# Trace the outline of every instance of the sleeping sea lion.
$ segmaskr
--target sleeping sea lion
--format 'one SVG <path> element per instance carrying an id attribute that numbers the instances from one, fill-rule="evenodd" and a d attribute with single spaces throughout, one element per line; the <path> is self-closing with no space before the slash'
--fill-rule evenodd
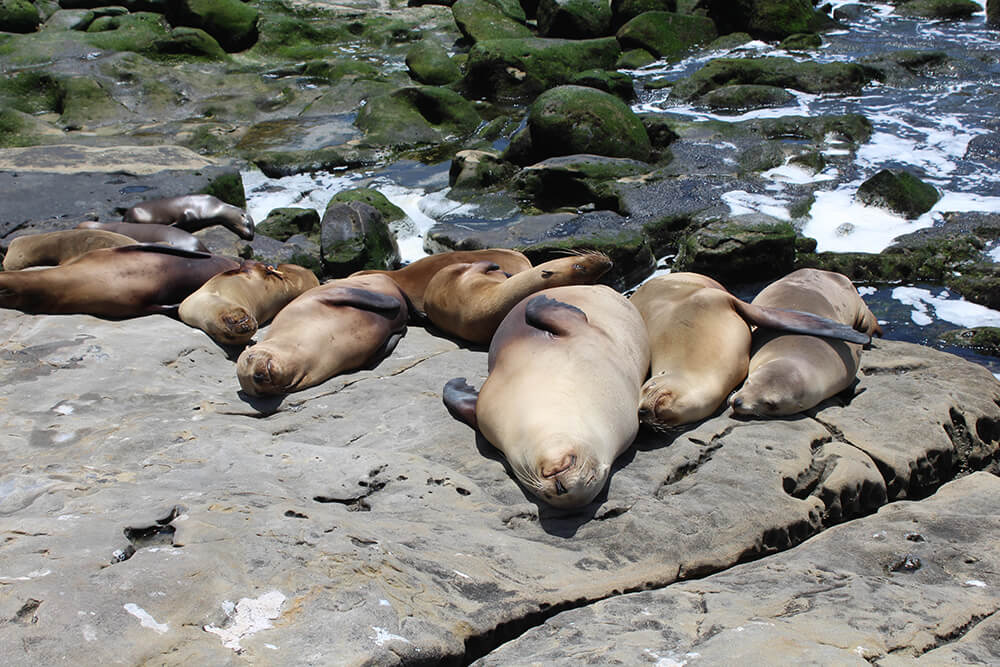
<path id="1" fill-rule="evenodd" d="M 489 374 L 478 394 L 460 377 L 446 384 L 443 399 L 451 414 L 475 428 L 504 455 L 516 477 L 530 493 L 559 508 L 577 508 L 590 502 L 604 488 L 614 460 L 630 446 L 640 426 L 635 409 L 641 384 L 649 367 L 649 348 L 645 326 L 635 306 L 614 290 L 601 284 L 551 288 L 522 300 L 509 312 L 494 335 L 488 355 Z"/>
<path id="2" fill-rule="evenodd" d="M 786 416 L 807 410 L 850 386 L 855 379 L 860 361 L 861 345 L 840 340 L 792 334 L 762 328 L 755 331 L 748 376 L 742 387 L 729 400 L 735 414 L 763 416 Z M 881 335 L 881 327 L 849 279 L 842 274 L 814 269 L 801 269 L 765 287 L 753 301 L 754 305 L 788 308 L 810 312 L 836 320 L 866 333 Z"/>
<path id="3" fill-rule="evenodd" d="M 186 324 L 201 329 L 220 344 L 243 345 L 249 342 L 260 326 L 268 321 L 289 302 L 307 290 L 320 285 L 313 272 L 295 264 L 283 264 L 276 267 L 260 262 L 247 260 L 238 268 L 215 275 L 180 304 L 178 315 Z"/>
<path id="4" fill-rule="evenodd" d="M 316 385 L 340 373 L 360 368 L 389 354 L 404 333 L 408 314 L 404 294 L 390 278 L 379 274 L 334 280 L 306 291 L 283 308 L 276 316 L 261 341 L 245 349 L 237 360 L 237 374 L 242 390 L 253 396 L 290 393 Z"/>
<path id="5" fill-rule="evenodd" d="M 248 213 L 238 207 L 226 203 L 214 196 L 205 194 L 191 194 L 182 196 L 144 201 L 128 209 L 123 216 L 126 223 L 172 225 L 190 233 L 213 225 L 221 225 L 232 231 L 245 240 L 252 240 L 254 236 L 254 222 Z"/>
<path id="6" fill-rule="evenodd" d="M 11 241 L 3 260 L 3 270 L 13 271 L 36 266 L 55 266 L 72 260 L 92 250 L 135 244 L 138 240 L 119 233 L 94 229 L 73 229 L 26 235 L 15 238 Z"/>
<path id="7" fill-rule="evenodd" d="M 528 295 L 553 287 L 594 283 L 611 268 L 612 262 L 606 255 L 595 252 L 585 252 L 549 261 L 510 276 L 503 272 L 498 265 L 487 261 L 449 265 L 436 273 L 427 286 L 424 303 L 428 319 L 445 332 L 474 343 L 487 344 L 498 326 L 511 308 Z"/>
<path id="8" fill-rule="evenodd" d="M 196 237 L 188 232 L 173 226 L 117 222 L 104 223 L 93 221 L 86 221 L 77 225 L 77 229 L 105 230 L 127 236 L 141 243 L 161 243 L 187 250 L 198 252 L 209 252 L 208 248 Z"/>

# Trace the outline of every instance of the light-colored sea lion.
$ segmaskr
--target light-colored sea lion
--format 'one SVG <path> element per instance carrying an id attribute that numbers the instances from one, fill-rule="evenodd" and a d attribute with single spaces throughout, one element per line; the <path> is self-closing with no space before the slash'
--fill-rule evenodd
<path id="1" fill-rule="evenodd" d="M 870 337 L 847 325 L 821 318 L 811 314 L 764 307 L 760 304 L 748 304 L 732 295 L 718 282 L 706 276 L 693 273 L 675 273 L 653 278 L 642 285 L 630 299 L 643 316 L 650 337 L 651 355 L 651 376 L 642 387 L 639 415 L 643 422 L 655 428 L 667 429 L 704 419 L 721 408 L 729 395 L 747 375 L 751 349 L 751 325 L 814 335 L 838 337 L 865 343 Z"/>
<path id="2" fill-rule="evenodd" d="M 210 226 L 221 225 L 234 232 L 243 239 L 250 240 L 254 239 L 254 222 L 248 213 L 238 207 L 226 203 L 214 196 L 205 194 L 191 194 L 182 196 L 144 201 L 128 209 L 123 216 L 126 223 L 172 225 L 189 232 L 200 230 Z"/>
<path id="3" fill-rule="evenodd" d="M 475 428 L 504 455 L 518 480 L 530 493 L 559 508 L 576 508 L 591 502 L 604 487 L 614 460 L 630 446 L 640 426 L 635 409 L 641 384 L 649 367 L 649 346 L 645 327 L 636 307 L 614 290 L 601 284 L 550 288 L 523 300 L 512 309 L 493 336 L 488 357 L 489 374 L 478 395 L 461 377 L 446 383 L 443 400 L 451 413 Z"/>
<path id="4" fill-rule="evenodd" d="M 245 349 L 237 360 L 237 374 L 242 390 L 253 396 L 290 393 L 316 385 L 340 373 L 360 368 L 389 354 L 404 333 L 408 314 L 404 294 L 390 278 L 378 274 L 334 280 L 306 291 L 283 308 L 276 316 L 261 341 Z"/>
<path id="5" fill-rule="evenodd" d="M 844 341 L 758 329 L 755 333 L 748 377 L 741 388 L 730 398 L 730 404 L 736 414 L 763 416 L 786 416 L 806 410 L 850 386 L 856 376 L 860 361 L 861 345 Z M 753 304 L 807 311 L 830 318 L 871 334 L 881 335 L 881 328 L 849 279 L 842 274 L 812 269 L 801 269 L 769 285 L 753 300 Z"/>
<path id="6" fill-rule="evenodd" d="M 449 265 L 436 273 L 427 286 L 424 303 L 429 320 L 445 332 L 474 343 L 488 344 L 501 321 L 516 304 L 529 295 L 548 288 L 571 285 L 593 284 L 612 267 L 612 262 L 606 255 L 594 252 L 585 252 L 549 261 L 509 276 L 496 264 L 487 261 Z"/>
<path id="7" fill-rule="evenodd" d="M 103 223 L 95 221 L 86 221 L 77 225 L 77 229 L 105 230 L 130 237 L 141 243 L 161 243 L 186 250 L 197 252 L 209 252 L 208 248 L 196 237 L 189 232 L 170 225 L 158 225 L 116 222 Z"/>
<path id="8" fill-rule="evenodd" d="M 26 235 L 15 238 L 10 243 L 3 261 L 3 270 L 13 271 L 36 266 L 55 266 L 72 260 L 92 250 L 135 244 L 138 240 L 119 233 L 93 229 L 73 229 Z"/>
<path id="9" fill-rule="evenodd" d="M 389 271 L 367 270 L 357 272 L 351 275 L 383 274 L 391 277 L 408 297 L 414 310 L 420 312 L 424 312 L 424 294 L 428 284 L 435 274 L 444 267 L 454 264 L 484 261 L 491 262 L 499 266 L 501 271 L 512 274 L 531 268 L 531 261 L 519 251 L 504 249 L 482 249 L 484 250 L 456 251 L 440 253 L 421 258 L 399 269 Z"/>
<path id="10" fill-rule="evenodd" d="M 0 273 L 0 307 L 18 309 L 25 312 L 54 314 L 77 313 L 116 318 L 132 317 L 156 313 L 172 313 L 180 302 L 215 274 L 238 267 L 240 262 L 225 257 L 182 250 L 168 246 L 138 244 L 91 251 L 70 262 L 56 267 Z"/>
<path id="11" fill-rule="evenodd" d="M 289 302 L 307 290 L 320 285 L 313 271 L 294 264 L 283 264 L 276 267 L 260 262 L 247 260 L 238 268 L 215 275 L 180 304 L 177 316 L 187 324 L 201 329 L 219 343 L 231 345 L 244 345 L 249 342 L 260 326 L 268 321 Z"/>

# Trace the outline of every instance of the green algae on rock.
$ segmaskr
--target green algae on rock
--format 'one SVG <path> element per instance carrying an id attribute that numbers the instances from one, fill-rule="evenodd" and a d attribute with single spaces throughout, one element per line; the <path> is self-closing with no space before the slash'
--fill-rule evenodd
<path id="1" fill-rule="evenodd" d="M 0 0 L 0 32 L 28 33 L 35 31 L 41 23 L 41 18 L 35 5 L 27 0 Z"/>
<path id="2" fill-rule="evenodd" d="M 736 112 L 762 108 L 780 106 L 794 100 L 794 96 L 786 90 L 780 87 L 751 84 L 736 84 L 723 86 L 715 89 L 698 98 L 698 102 L 712 109 Z"/>
<path id="3" fill-rule="evenodd" d="M 701 6 L 706 9 L 708 15 L 717 25 L 720 33 L 745 32 L 758 39 L 767 40 L 780 40 L 794 34 L 814 32 L 835 27 L 836 23 L 829 17 L 814 8 L 811 0 L 702 0 Z"/>
<path id="4" fill-rule="evenodd" d="M 331 201 L 324 213 L 321 224 L 322 261 L 325 272 L 334 277 L 343 277 L 361 269 L 393 269 L 399 260 L 399 250 L 394 236 L 378 211 L 362 201 L 338 202 Z"/>
<path id="5" fill-rule="evenodd" d="M 895 11 L 898 15 L 935 19 L 966 19 L 979 12 L 983 8 L 980 4 L 971 0 L 909 0 L 896 6 Z"/>
<path id="6" fill-rule="evenodd" d="M 648 11 L 637 16 L 626 23 L 617 31 L 616 36 L 623 49 L 641 48 L 659 57 L 674 58 L 681 56 L 696 45 L 710 42 L 718 36 L 714 23 L 709 19 L 699 16 L 691 16 L 661 11 Z"/>
<path id="7" fill-rule="evenodd" d="M 440 86 L 453 83 L 461 78 L 461 72 L 458 66 L 448 55 L 447 51 L 438 43 L 427 38 L 414 44 L 407 53 L 405 60 L 411 78 L 420 84 Z"/>
<path id="8" fill-rule="evenodd" d="M 676 81 L 670 95 L 683 100 L 692 100 L 712 90 L 726 85 L 745 84 L 767 85 L 793 89 L 811 93 L 845 93 L 856 94 L 873 78 L 873 74 L 861 65 L 839 62 L 828 63 L 800 62 L 786 57 L 765 57 L 761 58 L 718 58 L 711 61 L 690 76 Z"/>
<path id="9" fill-rule="evenodd" d="M 468 136 L 477 128 L 481 120 L 473 104 L 457 93 L 446 88 L 427 86 L 411 86 L 398 89 L 388 94 L 371 98 L 358 113 L 355 123 L 365 134 L 362 144 L 371 147 L 410 148 L 428 144 L 435 144 Z"/>
<path id="10" fill-rule="evenodd" d="M 726 220 L 710 223 L 689 234 L 681 244 L 673 268 L 678 271 L 691 271 L 708 275 L 723 283 L 745 283 L 775 278 L 791 271 L 795 258 L 796 232 L 790 223 L 761 215 L 754 214 L 743 216 L 734 216 Z"/>
<path id="11" fill-rule="evenodd" d="M 576 39 L 583 39 L 603 37 L 609 34 L 611 27 L 612 13 L 610 5 L 606 0 L 538 0 L 537 19 L 539 34 L 546 37 Z"/>
<path id="12" fill-rule="evenodd" d="M 332 197 L 328 205 L 338 202 L 343 203 L 358 201 L 365 203 L 379 211 L 384 221 L 388 223 L 406 218 L 406 214 L 401 208 L 391 203 L 380 191 L 370 188 L 354 188 L 340 191 Z"/>
<path id="13" fill-rule="evenodd" d="M 320 217 L 317 211 L 311 209 L 292 207 L 284 207 L 271 210 L 268 214 L 266 219 L 256 224 L 256 232 L 282 242 L 297 234 L 301 234 L 318 241 L 320 229 Z"/>
<path id="14" fill-rule="evenodd" d="M 474 43 L 490 39 L 502 39 L 530 37 L 532 33 L 528 27 L 504 14 L 496 5 L 484 0 L 456 0 L 452 6 L 452 10 L 456 24 L 463 35 L 470 41 Z"/>
<path id="15" fill-rule="evenodd" d="M 905 216 L 909 219 L 914 219 L 931 209 L 941 196 L 935 187 L 923 181 L 908 171 L 883 169 L 867 180 L 858 189 L 855 199 L 867 205 L 882 207 Z"/>

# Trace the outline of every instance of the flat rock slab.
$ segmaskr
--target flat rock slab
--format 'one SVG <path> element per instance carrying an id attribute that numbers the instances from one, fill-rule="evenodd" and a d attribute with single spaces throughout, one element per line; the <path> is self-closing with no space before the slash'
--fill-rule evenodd
<path id="1" fill-rule="evenodd" d="M 6 664 L 46 664 L 60 661 L 191 664 L 459 663 L 480 655 L 556 613 L 585 603 L 707 575 L 754 558 L 787 549 L 837 522 L 871 513 L 890 498 L 922 497 L 966 469 L 990 465 L 1000 445 L 1000 383 L 986 370 L 948 354 L 901 342 L 879 341 L 867 352 L 854 394 L 830 400 L 807 416 L 775 421 L 739 421 L 722 414 L 676 436 L 645 432 L 617 464 L 607 491 L 581 513 L 565 515 L 539 505 L 520 490 L 494 449 L 448 415 L 440 400 L 444 382 L 460 375 L 478 387 L 486 376 L 486 355 L 412 326 L 393 354 L 374 369 L 351 373 L 283 399 L 248 402 L 239 395 L 232 351 L 222 349 L 201 332 L 161 315 L 116 322 L 85 316 L 30 316 L 0 310 L 0 640 Z"/>

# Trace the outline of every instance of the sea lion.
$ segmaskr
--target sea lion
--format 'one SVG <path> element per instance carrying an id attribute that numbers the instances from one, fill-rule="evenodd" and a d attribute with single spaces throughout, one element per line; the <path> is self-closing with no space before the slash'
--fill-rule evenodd
<path id="1" fill-rule="evenodd" d="M 233 345 L 246 345 L 260 326 L 268 321 L 289 302 L 307 290 L 320 285 L 313 272 L 295 264 L 282 264 L 277 267 L 248 259 L 238 268 L 215 275 L 180 304 L 177 316 L 187 324 L 201 329 L 219 343 Z"/>
<path id="2" fill-rule="evenodd" d="M 751 325 L 809 334 L 844 338 L 858 342 L 866 342 L 871 338 L 847 325 L 810 314 L 748 304 L 732 295 L 718 282 L 706 276 L 694 273 L 673 273 L 648 280 L 632 295 L 631 300 L 642 315 L 649 333 L 651 350 L 651 376 L 642 387 L 639 416 L 644 423 L 655 428 L 668 429 L 704 419 L 722 407 L 729 395 L 746 377 L 751 354 Z"/>
<path id="3" fill-rule="evenodd" d="M 0 272 L 0 307 L 18 309 L 25 312 L 54 314 L 77 313 L 116 318 L 123 318 L 158 313 L 172 313 L 181 301 L 217 273 L 239 267 L 239 262 L 230 258 L 203 253 L 196 253 L 167 246 L 152 244 L 137 244 L 91 251 L 70 262 L 55 267 L 20 271 Z"/>
<path id="4" fill-rule="evenodd" d="M 119 233 L 93 229 L 73 229 L 26 235 L 15 238 L 11 241 L 3 260 L 3 270 L 13 271 L 36 266 L 55 266 L 72 260 L 92 250 L 135 244 L 138 240 Z"/>
<path id="5" fill-rule="evenodd" d="M 424 312 L 424 295 L 427 285 L 436 273 L 443 268 L 452 264 L 485 261 L 491 262 L 499 266 L 501 271 L 512 274 L 531 268 L 531 261 L 519 251 L 505 249 L 482 249 L 484 250 L 455 251 L 440 253 L 418 259 L 398 269 L 389 271 L 375 270 L 356 271 L 352 276 L 359 275 L 382 274 L 391 277 L 408 297 L 414 310 L 418 312 Z"/>
<path id="6" fill-rule="evenodd" d="M 290 393 L 316 385 L 340 373 L 360 368 L 389 354 L 405 331 L 408 312 L 404 294 L 390 278 L 378 274 L 334 280 L 306 291 L 283 308 L 276 316 L 261 341 L 245 349 L 237 360 L 237 374 L 242 390 L 253 396 Z"/>
<path id="7" fill-rule="evenodd" d="M 497 328 L 510 309 L 528 295 L 548 288 L 570 285 L 593 284 L 612 267 L 612 262 L 605 254 L 594 252 L 583 252 L 577 254 L 552 260 L 510 276 L 503 272 L 497 264 L 487 261 L 453 264 L 439 270 L 428 283 L 424 300 L 425 310 L 430 321 L 445 332 L 474 343 L 487 345 Z"/>
<path id="8" fill-rule="evenodd" d="M 248 213 L 238 207 L 226 203 L 214 196 L 205 194 L 191 194 L 182 196 L 144 201 L 128 209 L 123 216 L 126 223 L 172 225 L 190 233 L 214 225 L 221 225 L 232 231 L 245 240 L 252 240 L 254 236 L 254 222 Z"/>
<path id="9" fill-rule="evenodd" d="M 748 376 L 742 387 L 729 400 L 735 414 L 762 416 L 784 416 L 804 411 L 850 386 L 857 374 L 860 359 L 861 345 L 838 340 L 785 333 L 762 328 L 755 331 Z M 769 285 L 753 300 L 752 304 L 802 310 L 833 319 L 870 334 L 881 335 L 881 328 L 849 279 L 842 274 L 814 269 L 800 269 Z"/>
<path id="10" fill-rule="evenodd" d="M 105 230 L 130 237 L 141 243 L 161 243 L 191 251 L 209 253 L 208 248 L 196 237 L 190 233 L 174 226 L 116 222 L 103 223 L 95 221 L 86 221 L 77 225 L 77 229 Z"/>
<path id="11" fill-rule="evenodd" d="M 649 348 L 645 325 L 635 307 L 615 290 L 602 285 L 555 287 L 525 298 L 509 312 L 494 335 L 488 354 L 488 376 L 478 394 L 460 377 L 446 384 L 443 399 L 451 414 L 475 428 L 504 455 L 516 477 L 529 492 L 556 507 L 575 508 L 589 503 L 604 488 L 614 460 L 630 446 L 640 426 L 635 408 L 641 384 L 649 367 Z"/>

